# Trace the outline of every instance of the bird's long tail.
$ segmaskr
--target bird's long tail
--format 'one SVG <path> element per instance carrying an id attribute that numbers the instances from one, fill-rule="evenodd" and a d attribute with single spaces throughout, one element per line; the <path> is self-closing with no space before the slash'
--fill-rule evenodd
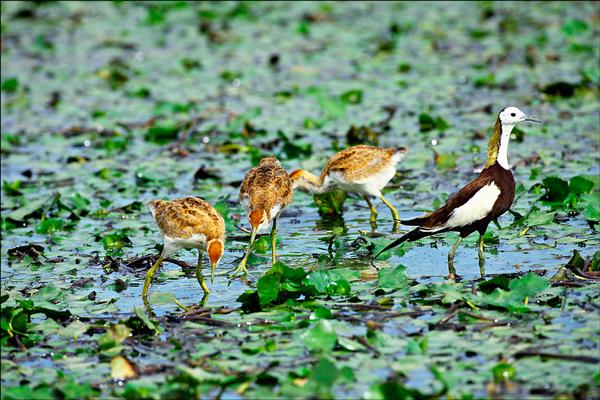
<path id="1" fill-rule="evenodd" d="M 426 214 L 426 215 L 408 220 L 403 220 L 402 223 L 404 225 L 413 226 L 417 226 L 421 225 L 425 222 L 426 222 L 429 216 L 429 214 Z"/>
<path id="2" fill-rule="evenodd" d="M 393 248 L 396 247 L 406 241 L 414 241 L 427 236 L 431 234 L 431 233 L 421 231 L 420 228 L 416 228 L 391 243 L 384 248 L 380 251 L 373 257 L 372 262 L 374 262 L 380 254 Z"/>

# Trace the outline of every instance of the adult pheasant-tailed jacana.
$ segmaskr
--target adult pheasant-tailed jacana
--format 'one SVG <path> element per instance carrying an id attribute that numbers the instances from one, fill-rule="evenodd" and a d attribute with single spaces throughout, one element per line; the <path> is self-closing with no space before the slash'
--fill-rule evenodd
<path id="1" fill-rule="evenodd" d="M 371 212 L 370 221 L 374 229 L 377 216 L 377 211 L 369 197 L 378 197 L 390 209 L 394 220 L 394 232 L 399 227 L 400 217 L 396 209 L 383 195 L 381 191 L 395 175 L 397 164 L 405 158 L 406 148 L 384 148 L 362 145 L 345 148 L 330 158 L 319 177 L 303 169 L 293 171 L 290 175 L 295 188 L 303 189 L 312 193 L 323 193 L 338 188 L 344 191 L 356 193 L 362 196 L 367 203 Z"/>
<path id="2" fill-rule="evenodd" d="M 214 280 L 215 271 L 224 251 L 224 236 L 225 228 L 222 216 L 208 203 L 200 198 L 192 197 L 187 197 L 171 201 L 153 200 L 147 204 L 163 236 L 163 249 L 158 259 L 152 267 L 148 270 L 142 292 L 142 298 L 146 299 L 151 280 L 156 270 L 163 260 L 182 248 L 198 248 L 198 262 L 196 272 L 197 279 L 205 293 L 209 293 L 201 268 L 202 264 L 203 247 L 206 246 L 211 265 L 211 284 Z"/>
<path id="3" fill-rule="evenodd" d="M 507 157 L 509 140 L 511 132 L 518 123 L 526 121 L 540 122 L 537 118 L 525 114 L 516 107 L 508 107 L 499 112 L 488 147 L 487 163 L 479 175 L 459 191 L 450 197 L 446 204 L 440 208 L 423 216 L 402 222 L 406 225 L 419 226 L 387 246 L 375 256 L 373 261 L 382 253 L 407 241 L 414 241 L 427 236 L 450 231 L 456 231 L 461 235 L 448 254 L 448 258 L 450 277 L 455 274 L 453 259 L 458 246 L 463 238 L 476 231 L 480 233 L 479 242 L 479 253 L 480 267 L 483 268 L 484 255 L 483 250 L 483 236 L 489 223 L 499 217 L 509 209 L 514 199 L 515 191 L 515 182 L 509 166 Z"/>
<path id="4" fill-rule="evenodd" d="M 264 229 L 272 221 L 271 239 L 272 251 L 272 263 L 276 262 L 276 223 L 278 217 L 286 206 L 291 202 L 293 189 L 291 180 L 288 174 L 281 166 L 278 160 L 274 157 L 269 156 L 261 159 L 259 165 L 248 172 L 243 179 L 239 194 L 239 201 L 248 212 L 248 217 L 251 227 L 251 237 L 246 253 L 238 267 L 234 270 L 232 276 L 240 273 L 247 274 L 246 264 L 251 252 L 257 233 Z"/>

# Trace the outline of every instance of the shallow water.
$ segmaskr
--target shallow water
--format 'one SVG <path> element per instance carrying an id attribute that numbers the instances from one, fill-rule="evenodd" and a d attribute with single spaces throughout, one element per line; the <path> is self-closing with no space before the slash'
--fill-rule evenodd
<path id="1" fill-rule="evenodd" d="M 534 270 L 549 278 L 578 250 L 585 260 L 600 250 L 598 227 L 584 209 L 600 197 L 600 107 L 598 101 L 598 5 L 594 3 L 505 3 L 201 3 L 101 3 L 65 2 L 37 5 L 14 2 L 2 6 L 2 154 L 2 293 L 12 305 L 51 285 L 58 287 L 74 316 L 60 327 L 77 319 L 101 325 L 87 331 L 71 349 L 70 338 L 46 332 L 42 344 L 25 351 L 15 350 L 1 360 L 11 374 L 1 382 L 14 387 L 36 367 L 43 371 L 30 387 L 52 380 L 56 370 L 68 371 L 101 389 L 103 395 L 124 395 L 108 381 L 109 357 L 96 348 L 107 324 L 127 321 L 143 303 L 140 297 L 145 271 L 126 267 L 129 261 L 158 252 L 160 235 L 143 203 L 153 198 L 172 199 L 193 194 L 227 208 L 228 239 L 219 271 L 233 269 L 245 251 L 246 218 L 237 202 L 239 183 L 261 155 L 276 154 L 288 172 L 301 167 L 317 173 L 331 155 L 349 144 L 346 133 L 352 125 L 372 128 L 379 146 L 405 146 L 410 150 L 384 194 L 406 220 L 430 211 L 472 178 L 485 162 L 487 142 L 498 110 L 512 104 L 543 119 L 543 125 L 520 124 L 512 139 L 508 155 L 518 187 L 512 210 L 523 215 L 539 207 L 539 221 L 518 223 L 509 212 L 487 229 L 496 243 L 486 244 L 485 278 Z M 190 337 L 173 302 L 151 306 L 166 330 L 154 339 L 134 334 L 122 351 L 142 367 L 166 365 L 165 372 L 147 372 L 144 377 L 161 384 L 176 375 L 172 368 L 194 365 L 189 356 L 206 342 L 220 351 L 206 370 L 251 375 L 269 360 L 286 362 L 277 376 L 278 397 L 327 397 L 327 392 L 304 392 L 287 373 L 305 377 L 325 354 L 356 371 L 354 384 L 336 384 L 336 396 L 366 396 L 373 384 L 405 373 L 404 385 L 427 391 L 441 382 L 430 369 L 437 364 L 459 383 L 449 393 L 487 396 L 493 368 L 502 358 L 515 364 L 522 394 L 549 373 L 550 396 L 576 390 L 593 376 L 589 365 L 516 358 L 500 350 L 521 348 L 535 340 L 551 345 L 565 342 L 566 352 L 594 352 L 599 345 L 596 339 L 580 344 L 595 321 L 589 308 L 598 303 L 591 286 L 560 292 L 567 309 L 548 307 L 533 317 L 483 309 L 491 319 L 518 319 L 516 326 L 461 332 L 434 328 L 450 307 L 413 291 L 410 299 L 401 291 L 377 294 L 377 272 L 369 264 L 371 253 L 352 244 L 369 241 L 369 211 L 362 198 L 347 199 L 335 262 L 327 254 L 335 222 L 321 219 L 310 195 L 298 192 L 278 222 L 278 259 L 290 267 L 361 270 L 362 276 L 352 281 L 352 293 L 368 306 L 389 297 L 394 311 L 428 306 L 432 313 L 383 321 L 381 331 L 367 329 L 363 321 L 383 316 L 351 308 L 345 297 L 329 296 L 248 315 L 237 312 L 216 317 L 239 325 L 231 329 L 198 323 Z M 457 236 L 443 235 L 418 241 L 406 254 L 376 261 L 379 269 L 405 264 L 412 285 L 445 282 L 448 252 Z M 304 325 L 316 304 L 332 308 L 358 320 L 332 319 L 340 337 L 369 337 L 378 352 L 395 349 L 395 353 L 373 358 L 369 350 L 314 352 L 301 345 L 316 319 Z M 165 262 L 149 291 L 171 293 L 186 306 L 198 304 L 204 297 L 192 272 Z M 204 306 L 239 308 L 238 297 L 270 269 L 270 248 L 258 264 L 250 267 L 250 283 L 217 277 Z M 581 175 L 595 184 L 574 206 L 554 210 L 542 200 L 545 178 L 555 176 L 566 180 Z M 480 280 L 475 234 L 460 245 L 454 265 L 467 286 Z M 8 249 L 32 243 L 44 246 L 45 260 L 8 258 Z M 49 199 L 35 216 L 14 222 L 8 216 L 28 203 Z M 392 238 L 390 211 L 377 199 L 379 231 Z M 257 346 L 274 337 L 278 351 L 239 351 L 242 342 Z M 281 320 L 286 312 L 298 324 L 265 328 L 258 318 Z M 412 341 L 430 341 L 431 354 L 407 354 Z M 103 241 L 117 232 L 127 239 L 121 249 L 108 249 Z M 195 251 L 182 251 L 174 257 L 193 266 L 198 256 Z M 67 225 L 45 233 L 41 222 L 54 218 Z M 264 386 L 252 384 L 247 397 L 262 397 Z M 431 117 L 436 126 L 426 131 L 419 117 Z M 557 84 L 568 86 L 561 97 L 547 88 Z M 224 397 L 244 397 L 223 383 Z M 151 137 L 161 125 L 167 132 L 163 141 Z M 104 270 L 108 255 L 116 259 L 114 271 Z M 3 86 L 11 77 L 19 80 L 15 91 Z M 179 358 L 174 341 L 182 342 L 184 356 Z M 308 373 L 293 364 L 306 359 Z M 482 354 L 463 356 L 471 346 Z M 203 179 L 193 181 L 197 170 L 204 169 Z M 386 125 L 387 107 L 396 109 Z M 124 291 L 115 290 L 120 279 L 126 283 Z M 218 394 L 213 385 L 201 394 Z M 58 192 L 63 206 L 50 199 Z M 49 361 L 45 352 L 61 355 Z M 120 210 L 138 200 L 142 205 Z M 46 318 L 36 314 L 34 326 Z M 9 188 L 18 179 L 17 194 Z M 176 141 L 187 130 L 188 140 Z M 560 380 L 566 370 L 572 380 Z M 453 357 L 441 350 L 452 347 Z M 546 311 L 554 323 L 542 318 Z"/>

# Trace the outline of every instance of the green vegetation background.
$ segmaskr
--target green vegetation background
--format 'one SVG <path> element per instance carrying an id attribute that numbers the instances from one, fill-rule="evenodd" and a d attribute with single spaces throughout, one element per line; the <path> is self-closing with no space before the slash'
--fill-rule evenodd
<path id="1" fill-rule="evenodd" d="M 597 2 L 336 3 L 322 2 L 3 2 L 1 14 L 2 311 L 0 323 L 2 399 L 57 398 L 325 398 L 538 397 L 591 398 L 600 396 L 598 262 L 600 206 L 599 7 Z M 371 255 L 391 240 L 357 233 L 369 229 L 368 211 L 358 199 L 347 199 L 343 218 L 320 218 L 311 196 L 299 192 L 279 224 L 281 263 L 270 268 L 268 239 L 259 239 L 252 262 L 252 285 L 218 279 L 205 303 L 193 275 L 194 253 L 180 252 L 180 266 L 166 263 L 151 290 L 152 310 L 144 310 L 139 296 L 149 256 L 157 253 L 158 234 L 143 203 L 149 199 L 197 195 L 215 204 L 226 217 L 228 237 L 222 268 L 232 268 L 247 244 L 238 227 L 246 223 L 235 197 L 243 175 L 263 154 L 276 154 L 288 170 L 301 167 L 316 172 L 335 151 L 356 143 L 409 147 L 409 154 L 385 194 L 406 218 L 434 208 L 481 167 L 496 112 L 510 104 L 540 116 L 545 125 L 519 127 L 512 139 L 509 156 L 518 185 L 514 208 L 486 233 L 487 277 L 479 279 L 473 238 L 458 252 L 457 269 L 464 279 L 457 283 L 444 282 L 446 252 L 453 235 L 398 248 L 376 271 L 367 264 Z M 381 233 L 392 228 L 386 208 L 378 203 Z M 191 309 L 183 311 L 174 304 L 175 298 Z"/>

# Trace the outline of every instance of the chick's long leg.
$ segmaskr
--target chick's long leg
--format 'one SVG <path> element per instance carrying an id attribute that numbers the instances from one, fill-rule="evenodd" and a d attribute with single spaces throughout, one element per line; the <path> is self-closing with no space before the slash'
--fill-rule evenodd
<path id="1" fill-rule="evenodd" d="M 196 271 L 196 277 L 205 294 L 211 293 L 210 292 L 205 281 L 202 271 L 202 262 L 203 250 L 200 246 L 198 249 L 198 261 Z"/>
<path id="2" fill-rule="evenodd" d="M 399 213 L 395 207 L 382 195 L 381 194 L 380 198 L 385 205 L 389 208 L 392 214 L 394 221 L 393 232 L 398 232 L 400 223 L 401 222 Z"/>
<path id="3" fill-rule="evenodd" d="M 369 207 L 371 213 L 370 218 L 370 224 L 373 231 L 375 231 L 377 227 L 377 219 L 378 213 L 376 209 L 370 200 L 368 196 L 364 195 L 363 197 L 364 199 L 367 203 Z"/>
<path id="4" fill-rule="evenodd" d="M 277 218 L 274 218 L 273 220 L 271 234 L 272 255 L 272 264 L 275 264 L 276 260 L 276 224 Z"/>
<path id="5" fill-rule="evenodd" d="M 245 277 L 248 273 L 246 266 L 246 264 L 251 253 L 256 235 L 259 229 L 253 227 L 251 233 L 249 244 L 245 255 L 237 268 L 231 271 L 230 279 L 232 279 L 241 273 Z"/>
<path id="6" fill-rule="evenodd" d="M 157 260 L 153 266 L 147 271 L 144 284 L 142 291 L 142 298 L 145 299 L 147 298 L 148 291 L 152 278 L 154 275 L 156 270 L 160 265 L 164 259 L 165 258 L 161 255 Z"/>

